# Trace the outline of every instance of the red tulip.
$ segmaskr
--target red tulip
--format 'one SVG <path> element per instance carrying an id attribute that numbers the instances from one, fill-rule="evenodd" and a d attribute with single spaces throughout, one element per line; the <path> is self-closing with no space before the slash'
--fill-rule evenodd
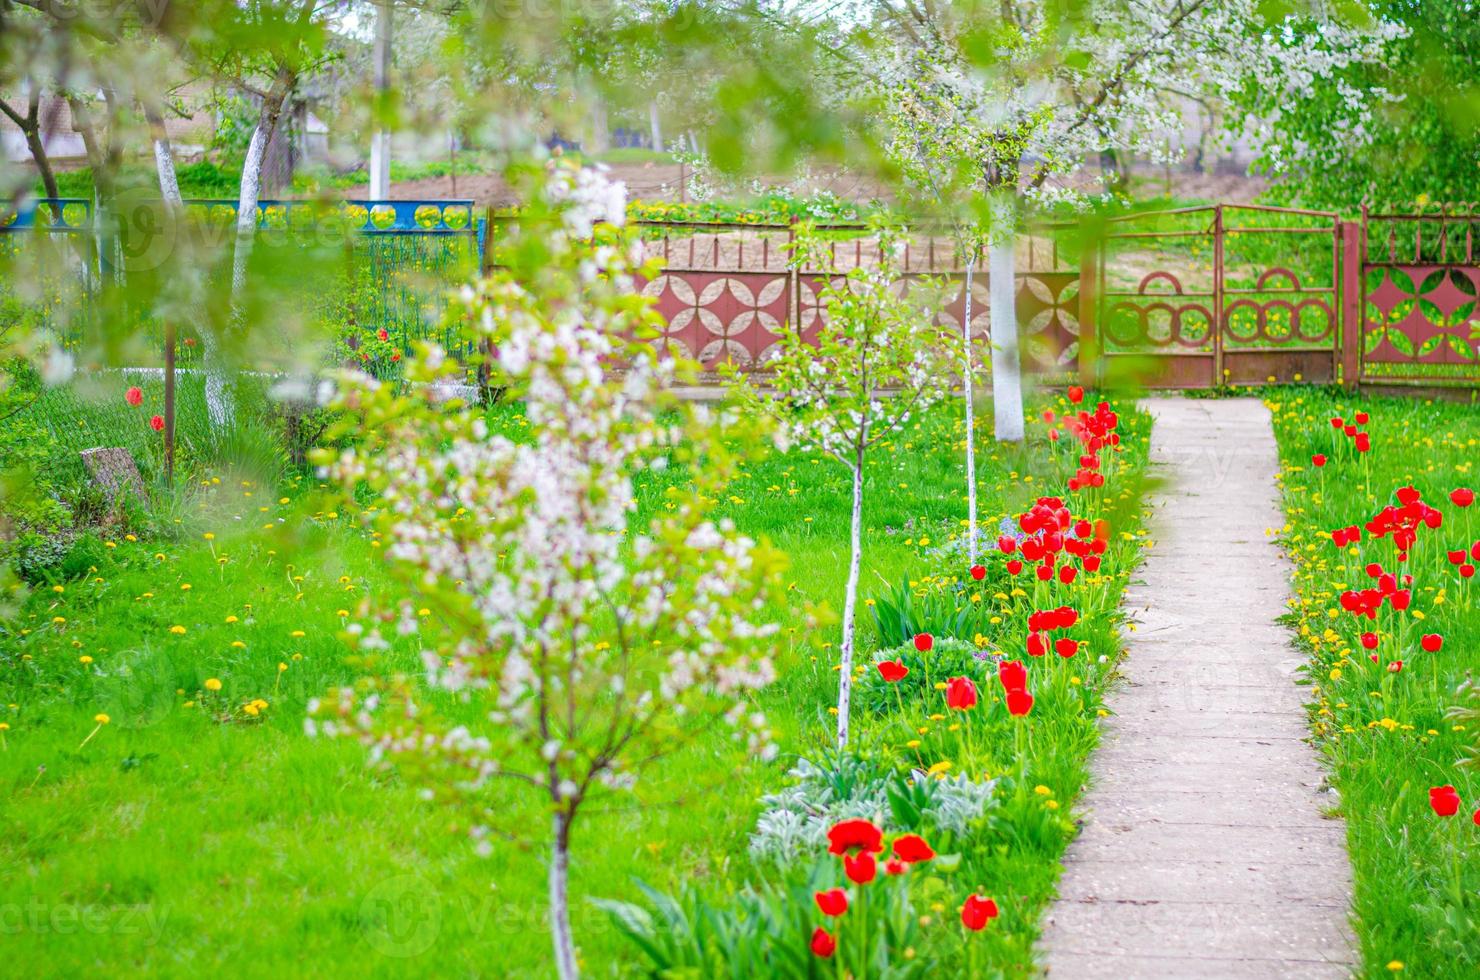
<path id="1" fill-rule="evenodd" d="M 883 850 L 882 831 L 867 819 L 855 818 L 842 821 L 830 828 L 827 835 L 829 840 L 829 853 L 836 855 L 861 852 L 877 853 Z"/>
<path id="2" fill-rule="evenodd" d="M 1470 550 L 1470 554 L 1471 558 L 1477 561 L 1480 561 L 1480 541 L 1476 541 L 1472 546 Z"/>
<path id="3" fill-rule="evenodd" d="M 1466 508 L 1473 504 L 1475 497 L 1475 493 L 1473 489 L 1461 487 L 1453 490 L 1450 494 L 1450 500 L 1455 506 Z"/>
<path id="4" fill-rule="evenodd" d="M 1325 455 L 1321 454 L 1314 454 L 1312 457 L 1312 463 L 1317 468 L 1326 466 L 1327 459 Z"/>
<path id="5" fill-rule="evenodd" d="M 143 397 L 142 390 L 138 387 L 129 387 L 125 393 L 125 400 L 128 405 L 136 407 L 142 403 Z"/>
<path id="6" fill-rule="evenodd" d="M 1411 604 L 1411 593 L 1405 589 L 1393 593 L 1390 600 L 1393 609 L 1399 611 L 1405 611 Z"/>
<path id="7" fill-rule="evenodd" d="M 835 888 L 830 890 L 817 892 L 814 897 L 819 910 L 826 916 L 833 917 L 842 915 L 848 909 L 848 900 L 846 892 L 841 888 Z"/>
<path id="8" fill-rule="evenodd" d="M 1473 821 L 1476 826 L 1480 826 L 1480 809 L 1477 809 L 1473 816 Z"/>
<path id="9" fill-rule="evenodd" d="M 1375 649 L 1378 645 L 1379 639 L 1376 633 L 1370 632 L 1366 632 L 1361 635 L 1360 640 L 1362 646 L 1369 650 Z"/>
<path id="10" fill-rule="evenodd" d="M 890 858 L 884 862 L 884 869 L 886 874 L 892 876 L 896 876 L 904 874 L 908 870 L 908 866 L 904 861 L 894 858 Z"/>
<path id="11" fill-rule="evenodd" d="M 165 427 L 165 421 L 163 417 L 159 415 L 155 415 L 150 418 L 149 424 L 152 429 L 157 432 L 162 431 Z"/>
<path id="12" fill-rule="evenodd" d="M 983 565 L 977 564 L 970 567 L 970 575 L 973 580 L 980 581 L 984 579 L 986 574 L 986 569 Z"/>
<path id="13" fill-rule="evenodd" d="M 913 641 L 915 648 L 920 652 L 927 652 L 931 650 L 933 645 L 933 638 L 931 634 L 927 633 L 919 633 L 914 636 Z"/>
<path id="14" fill-rule="evenodd" d="M 1070 638 L 1061 638 L 1056 640 L 1054 645 L 1055 651 L 1060 657 L 1065 658 L 1073 657 L 1076 653 L 1078 648 L 1078 641 Z"/>
<path id="15" fill-rule="evenodd" d="M 985 928 L 989 921 L 999 916 L 998 908 L 994 900 L 973 894 L 964 901 L 961 911 L 962 924 L 970 931 L 979 931 Z"/>
<path id="16" fill-rule="evenodd" d="M 907 863 L 918 863 L 931 860 L 935 857 L 935 852 L 923 838 L 915 834 L 906 834 L 895 840 L 893 850 L 896 857 Z"/>
<path id="17" fill-rule="evenodd" d="M 1443 637 L 1439 634 L 1424 634 L 1421 638 L 1421 646 L 1424 651 L 1432 653 L 1438 652 L 1443 647 Z"/>
<path id="18" fill-rule="evenodd" d="M 885 660 L 877 664 L 877 668 L 883 680 L 890 683 L 898 682 L 908 675 L 909 670 L 902 662 Z"/>
<path id="19" fill-rule="evenodd" d="M 1461 802 L 1455 787 L 1451 785 L 1440 786 L 1429 789 L 1429 799 L 1431 807 L 1436 815 L 1444 817 L 1453 816 L 1458 810 Z"/>
<path id="20" fill-rule="evenodd" d="M 1355 420 L 1357 424 L 1366 425 L 1369 421 L 1369 414 L 1364 411 L 1355 412 Z"/>
<path id="21" fill-rule="evenodd" d="M 1343 427 L 1343 432 L 1347 437 L 1352 438 L 1357 435 L 1357 427 L 1353 424 L 1348 424 Z"/>
<path id="22" fill-rule="evenodd" d="M 1079 404 L 1083 402 L 1084 396 L 1084 391 L 1082 387 L 1078 386 L 1070 386 L 1067 392 L 1068 398 L 1072 404 Z"/>
<path id="23" fill-rule="evenodd" d="M 1065 565 L 1059 569 L 1059 579 L 1064 584 L 1071 584 L 1074 580 L 1077 574 L 1077 569 L 1070 565 Z"/>
<path id="24" fill-rule="evenodd" d="M 1355 447 L 1358 452 L 1365 453 L 1370 450 L 1370 436 L 1365 432 L 1361 432 L 1356 435 L 1355 440 Z"/>
<path id="25" fill-rule="evenodd" d="M 978 694 L 976 686 L 971 679 L 964 677 L 953 677 L 948 680 L 947 693 L 947 704 L 949 708 L 960 710 L 968 710 L 974 707 L 978 702 Z"/>
<path id="26" fill-rule="evenodd" d="M 1006 568 L 1011 575 L 1016 576 L 1021 573 L 1023 566 L 1022 560 L 1013 559 L 1006 562 Z"/>
<path id="27" fill-rule="evenodd" d="M 1053 577 L 1053 569 L 1051 565 L 1046 562 L 1036 567 L 1035 572 L 1037 578 L 1042 581 L 1050 581 Z"/>
<path id="28" fill-rule="evenodd" d="M 1005 554 L 1010 554 L 1016 549 L 1017 545 L 1016 539 L 1008 535 L 1004 535 L 998 538 L 998 546 L 1000 551 Z"/>
<path id="29" fill-rule="evenodd" d="M 843 860 L 845 874 L 849 880 L 861 885 L 871 883 L 877 875 L 877 866 L 875 856 L 871 853 L 865 852 L 856 856 L 850 855 L 844 855 Z"/>
<path id="30" fill-rule="evenodd" d="M 830 958 L 836 950 L 836 940 L 825 929 L 818 927 L 813 933 L 810 945 L 811 952 L 821 958 Z"/>
<path id="31" fill-rule="evenodd" d="M 1044 656 L 1048 652 L 1047 647 L 1047 642 L 1041 634 L 1035 632 L 1029 634 L 1027 640 L 1027 651 L 1030 656 L 1039 657 Z"/>
<path id="32" fill-rule="evenodd" d="M 1101 558 L 1096 555 L 1091 555 L 1083 558 L 1083 567 L 1086 572 L 1097 572 L 1101 566 Z"/>
<path id="33" fill-rule="evenodd" d="M 1403 668 L 1403 660 L 1395 660 L 1388 665 L 1387 670 L 1391 673 L 1398 674 Z"/>
<path id="34" fill-rule="evenodd" d="M 1026 716 L 1031 710 L 1034 703 L 1034 697 L 1025 690 L 1014 690 L 1007 692 L 1005 700 L 1010 715 L 1017 717 Z"/>
<path id="35" fill-rule="evenodd" d="M 1458 550 L 1451 550 L 1446 552 L 1446 557 L 1450 563 L 1457 566 L 1463 564 L 1466 558 L 1466 550 L 1462 548 Z"/>
<path id="36" fill-rule="evenodd" d="M 389 337 L 388 330 L 382 328 L 377 331 L 377 338 L 382 341 L 387 341 Z"/>
<path id="37" fill-rule="evenodd" d="M 1476 571 L 1476 567 L 1472 564 L 1467 563 L 1460 566 L 1459 571 L 1460 576 L 1467 579 L 1473 577 Z"/>
<path id="38" fill-rule="evenodd" d="M 1333 417 L 1330 421 L 1333 428 L 1336 429 L 1343 429 L 1345 425 L 1344 419 L 1340 417 Z"/>
<path id="39" fill-rule="evenodd" d="M 1004 660 L 998 664 L 998 677 L 1004 691 L 1022 690 L 1026 688 L 1027 672 L 1023 662 L 1016 660 Z"/>

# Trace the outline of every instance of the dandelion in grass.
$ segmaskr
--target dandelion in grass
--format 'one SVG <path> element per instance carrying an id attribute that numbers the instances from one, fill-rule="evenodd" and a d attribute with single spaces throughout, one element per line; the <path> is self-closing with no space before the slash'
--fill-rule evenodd
<path id="1" fill-rule="evenodd" d="M 78 747 L 79 750 L 85 746 L 95 736 L 111 721 L 110 716 L 104 713 L 100 713 L 94 716 L 96 726 L 83 740 Z"/>

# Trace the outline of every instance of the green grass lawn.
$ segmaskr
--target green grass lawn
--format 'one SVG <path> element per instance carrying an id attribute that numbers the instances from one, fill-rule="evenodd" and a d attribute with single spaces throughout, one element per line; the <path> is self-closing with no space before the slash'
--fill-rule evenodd
<path id="1" fill-rule="evenodd" d="M 273 487 L 207 474 L 169 503 L 161 535 L 134 540 L 121 529 L 105 532 L 71 577 L 39 586 L 15 623 L 0 627 L 0 719 L 9 725 L 0 757 L 0 933 L 17 975 L 117 972 L 180 975 L 220 969 L 292 973 L 333 964 L 357 974 L 546 976 L 552 971 L 544 914 L 544 854 L 526 843 L 499 844 L 489 858 L 477 858 L 450 812 L 419 801 L 412 786 L 368 769 L 360 746 L 304 736 L 305 701 L 357 676 L 338 635 L 345 610 L 365 596 L 394 600 L 371 541 L 310 477 Z M 721 736 L 689 747 L 646 775 L 631 805 L 592 815 L 577 826 L 573 877 L 575 928 L 584 966 L 595 976 L 631 971 L 638 958 L 587 898 L 636 898 L 634 875 L 669 890 L 692 882 L 721 897 L 751 874 L 746 845 L 763 793 L 776 789 L 794 758 L 831 740 L 836 627 L 808 631 L 798 611 L 809 601 L 840 609 L 848 558 L 848 473 L 830 459 L 778 454 L 750 464 L 723 507 L 745 533 L 766 536 L 790 556 L 789 603 L 773 611 L 786 639 L 779 680 L 757 699 L 781 732 L 782 758 L 763 764 Z M 964 514 L 960 418 L 942 409 L 873 454 L 867 477 L 864 597 L 931 570 L 931 550 L 960 532 Z M 1059 855 L 1073 830 L 1066 810 L 1082 782 L 1099 690 L 1113 673 L 1113 657 L 1086 670 L 1085 720 L 1038 737 L 1036 780 L 1051 785 L 1067 807 L 1022 841 L 999 830 L 973 871 L 1015 903 L 993 948 L 1001 970 L 1024 973 L 1040 907 L 1051 893 Z M 1075 459 L 1064 447 L 1052 453 L 1041 431 L 1026 448 L 989 448 L 978 458 L 984 521 L 990 526 L 1061 485 Z M 1114 597 L 1128 574 L 1136 538 L 1129 531 L 1111 584 Z M 511 796 L 507 805 L 544 825 L 542 802 Z M 1126 410 L 1125 432 L 1144 449 L 1144 417 Z M 876 647 L 871 619 L 863 615 L 860 650 Z M 1123 466 L 1138 473 L 1145 452 L 1132 450 Z M 243 707 L 258 698 L 268 704 L 252 717 Z"/>
<path id="2" fill-rule="evenodd" d="M 1480 413 L 1475 406 L 1417 399 L 1360 398 L 1304 388 L 1269 395 L 1281 452 L 1287 525 L 1280 532 L 1296 565 L 1297 603 L 1290 616 L 1311 656 L 1311 719 L 1340 797 L 1356 879 L 1355 914 L 1366 976 L 1383 976 L 1399 970 L 1419 978 L 1480 976 L 1480 828 L 1470 818 L 1480 804 L 1480 773 L 1457 766 L 1467 746 L 1477 746 L 1480 726 L 1445 717 L 1463 680 L 1480 672 L 1480 577 L 1464 579 L 1445 553 L 1480 540 L 1480 503 L 1463 510 L 1448 500 L 1453 488 L 1480 486 Z M 1331 541 L 1330 530 L 1365 523 L 1409 485 L 1444 516 L 1440 529 L 1421 528 L 1408 561 L 1399 563 L 1390 537 L 1374 540 L 1369 533 L 1344 553 Z M 1374 585 L 1363 567 L 1370 562 L 1413 575 L 1411 611 L 1400 616 L 1385 606 L 1376 622 L 1361 620 L 1338 606 L 1341 592 Z M 1369 412 L 1370 454 L 1356 459 L 1348 439 L 1330 425 L 1333 416 L 1352 422 L 1357 411 Z M 1455 817 L 1440 818 L 1429 808 L 1429 788 L 1453 784 L 1464 803 Z M 1421 649 L 1424 634 L 1440 634 L 1444 643 L 1437 653 Z M 1366 630 L 1378 634 L 1378 648 L 1370 653 L 1359 641 Z M 1317 453 L 1328 456 L 1324 468 L 1312 465 Z M 1398 674 L 1387 669 L 1396 659 L 1403 662 Z"/>

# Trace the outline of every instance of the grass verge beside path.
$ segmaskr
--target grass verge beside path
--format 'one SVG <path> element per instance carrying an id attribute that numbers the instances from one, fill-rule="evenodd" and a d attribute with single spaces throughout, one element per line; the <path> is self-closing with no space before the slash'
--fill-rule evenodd
<path id="1" fill-rule="evenodd" d="M 541 851 L 501 842 L 482 860 L 444 812 L 418 801 L 411 787 L 368 770 L 360 747 L 302 735 L 305 700 L 356 676 L 337 634 L 355 600 L 388 587 L 370 539 L 307 478 L 271 488 L 209 474 L 171 503 L 155 537 L 123 528 L 77 543 L 61 573 L 40 585 L 16 622 L 0 626 L 0 796 L 0 900 L 10 968 L 19 975 L 140 972 L 169 976 L 224 969 L 300 973 L 309 965 L 341 964 L 372 976 L 473 975 L 546 977 L 552 968 L 544 919 L 545 870 Z M 847 569 L 847 471 L 828 459 L 775 455 L 749 465 L 725 505 L 743 532 L 767 536 L 791 556 L 794 603 L 774 611 L 787 639 L 778 682 L 758 698 L 780 735 L 782 760 L 762 764 L 722 737 L 684 750 L 645 778 L 633 807 L 599 815 L 577 829 L 573 880 L 575 926 L 584 967 L 594 975 L 633 972 L 638 957 L 586 897 L 636 899 L 635 876 L 667 889 L 692 881 L 722 891 L 751 874 L 747 842 L 764 794 L 781 785 L 787 765 L 831 739 L 836 627 L 810 632 L 799 617 L 803 599 L 839 608 Z M 1001 968 L 1022 973 L 1072 825 L 1065 815 L 1082 782 L 1099 692 L 1114 670 L 1109 657 L 1063 673 L 1054 696 L 1083 718 L 1044 725 L 1034 736 L 1035 779 L 1053 794 L 1027 793 L 997 814 L 974 874 L 1017 903 L 994 942 Z M 940 564 L 938 548 L 962 531 L 961 421 L 938 410 L 870 457 L 863 595 L 904 580 L 923 593 L 934 574 L 960 574 Z M 1023 511 L 1039 493 L 1059 493 L 1076 460 L 1067 443 L 1051 449 L 1040 426 L 1026 448 L 987 448 L 978 461 L 984 521 Z M 1138 472 L 1144 459 L 1145 418 L 1127 411 L 1128 466 Z M 865 608 L 860 650 L 880 645 Z M 544 820 L 539 802 L 511 797 L 508 805 Z M 638 494 L 642 507 L 662 505 L 656 491 Z M 499 421 L 519 424 L 512 407 Z"/>
<path id="2" fill-rule="evenodd" d="M 1311 722 L 1342 802 L 1355 878 L 1355 920 L 1367 976 L 1405 975 L 1428 978 L 1468 978 L 1480 975 L 1480 828 L 1471 817 L 1480 807 L 1480 773 L 1457 766 L 1467 747 L 1476 747 L 1480 724 L 1446 717 L 1462 680 L 1480 673 L 1480 577 L 1465 578 L 1449 553 L 1480 541 L 1480 503 L 1461 509 L 1450 500 L 1451 490 L 1480 485 L 1480 411 L 1474 406 L 1418 399 L 1362 398 L 1331 391 L 1301 389 L 1267 394 L 1280 448 L 1286 525 L 1277 532 L 1294 562 L 1297 599 L 1289 617 L 1310 657 Z M 1399 561 L 1392 534 L 1375 538 L 1366 525 L 1385 506 L 1403 507 L 1397 491 L 1407 486 L 1443 515 L 1441 527 L 1420 526 L 1406 561 Z M 1372 562 L 1388 573 L 1412 575 L 1410 608 L 1402 613 L 1385 604 L 1374 621 L 1342 608 L 1342 592 L 1382 587 L 1366 568 Z M 1429 789 L 1453 784 L 1463 804 L 1455 817 L 1439 817 L 1430 806 Z M 1371 451 L 1360 455 L 1333 417 L 1370 434 Z M 1360 541 L 1337 548 L 1330 532 L 1353 526 L 1362 529 Z M 1442 637 L 1442 647 L 1426 650 L 1424 636 Z M 1375 635 L 1376 648 L 1364 646 L 1363 633 Z M 1464 563 L 1480 565 L 1480 555 L 1467 555 Z M 1316 454 L 1326 457 L 1325 466 L 1312 465 Z"/>

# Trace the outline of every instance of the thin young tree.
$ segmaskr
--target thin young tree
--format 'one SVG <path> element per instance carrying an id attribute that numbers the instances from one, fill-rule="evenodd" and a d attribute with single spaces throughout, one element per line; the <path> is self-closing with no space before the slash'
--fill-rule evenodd
<path id="1" fill-rule="evenodd" d="M 765 719 L 751 707 L 749 692 L 771 681 L 775 626 L 766 622 L 765 604 L 778 595 L 780 556 L 710 515 L 736 460 L 708 426 L 662 395 L 674 365 L 629 337 L 653 328 L 656 315 L 633 288 L 639 242 L 622 228 L 625 196 L 597 173 L 559 164 L 526 191 L 521 220 L 501 250 L 502 269 L 461 293 L 462 320 L 492 347 L 498 379 L 522 396 L 526 425 L 511 437 L 494 430 L 482 410 L 445 396 L 466 370 L 426 345 L 408 366 L 409 390 L 354 377 L 341 404 L 358 415 L 356 446 L 323 460 L 347 491 L 371 486 L 380 504 L 364 518 L 382 531 L 388 565 L 404 582 L 407 598 L 397 606 L 363 608 L 369 620 L 356 627 L 359 650 L 373 656 L 396 633 L 413 638 L 425 664 L 425 683 L 406 677 L 373 678 L 318 705 L 318 731 L 360 737 L 377 761 L 393 762 L 431 798 L 459 805 L 484 851 L 499 834 L 530 837 L 527 809 L 511 827 L 507 788 L 522 787 L 549 812 L 547 830 L 532 834 L 549 852 L 549 916 L 558 975 L 567 980 L 579 972 L 569 912 L 569 867 L 577 818 L 604 797 L 630 790 L 642 769 L 722 722 L 763 758 L 771 751 Z M 658 479 L 670 465 L 685 473 L 650 520 L 635 518 L 634 478 Z"/>
<path id="2" fill-rule="evenodd" d="M 918 280 L 903 290 L 899 266 L 904 242 L 897 230 L 879 228 L 878 262 L 858 266 L 842 276 L 818 273 L 824 283 L 817 294 L 822 320 L 813 337 L 804 339 L 801 329 L 783 334 L 769 362 L 765 388 L 734 373 L 733 391 L 747 409 L 777 422 L 783 443 L 831 455 L 850 472 L 852 497 L 849 571 L 845 594 L 840 649 L 837 742 L 841 748 L 848 741 L 858 586 L 861 568 L 866 459 L 869 449 L 900 431 L 915 414 L 941 396 L 955 344 L 934 325 L 940 290 L 935 284 Z M 799 226 L 792 261 L 797 270 L 829 269 L 828 251 L 810 228 Z"/>

